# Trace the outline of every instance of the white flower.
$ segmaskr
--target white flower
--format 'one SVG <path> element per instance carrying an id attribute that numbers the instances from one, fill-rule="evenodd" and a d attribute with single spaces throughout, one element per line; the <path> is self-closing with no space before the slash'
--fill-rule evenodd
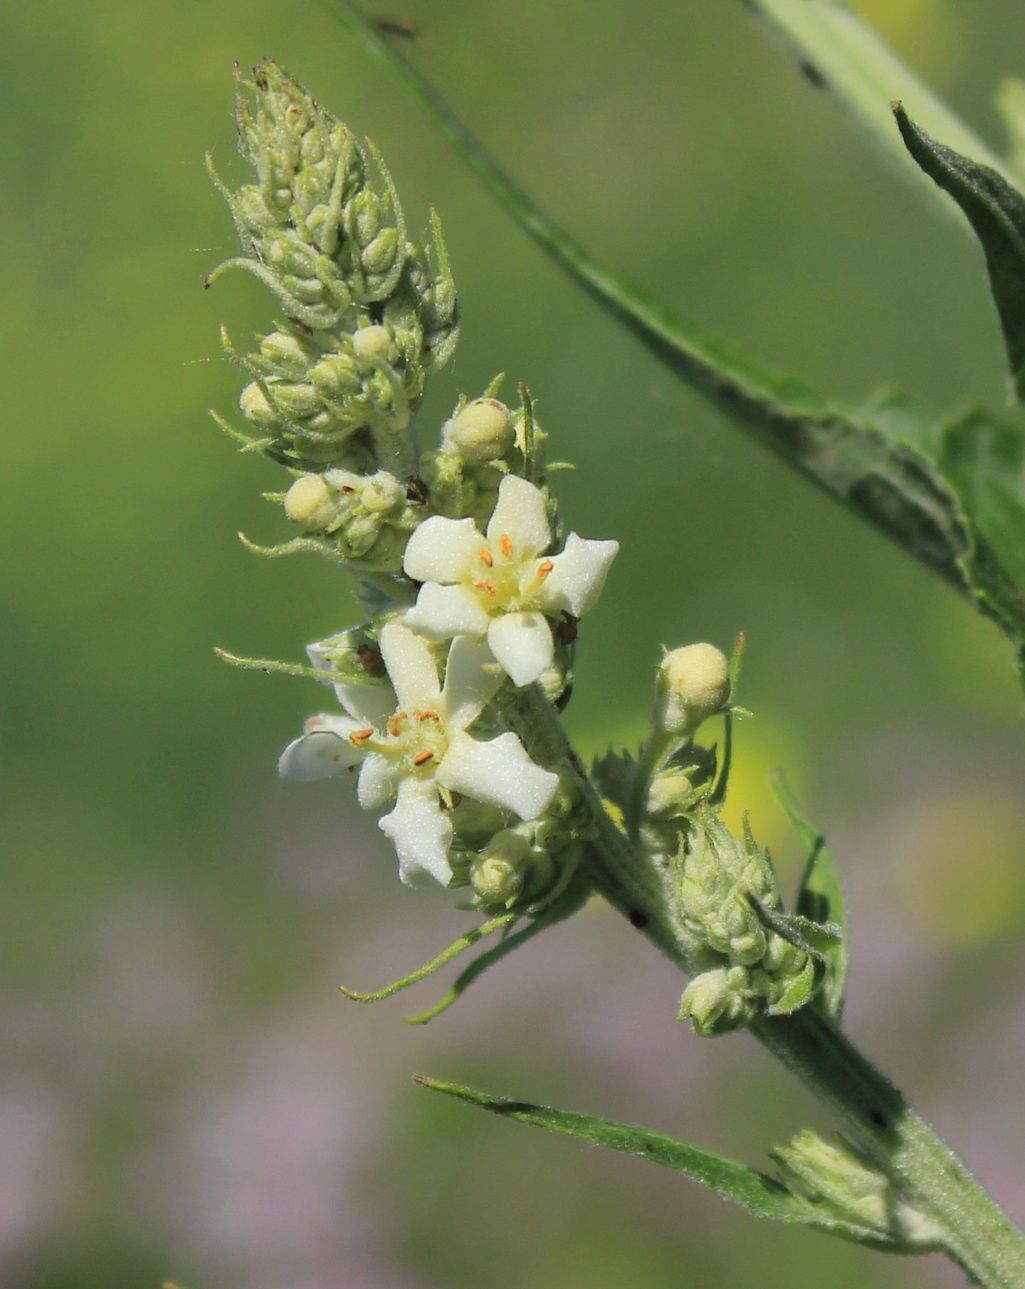
<path id="1" fill-rule="evenodd" d="M 338 685 L 335 690 L 348 715 L 317 715 L 306 722 L 305 733 L 284 750 L 278 768 L 285 778 L 308 780 L 334 776 L 362 761 L 357 794 L 360 805 L 367 810 L 381 809 L 395 796 L 397 804 L 378 824 L 398 850 L 401 880 L 411 885 L 424 873 L 447 885 L 453 874 L 447 856 L 454 829 L 438 798 L 454 792 L 512 812 L 524 820 L 536 818 L 548 807 L 558 785 L 558 776 L 535 765 L 515 734 L 508 732 L 484 743 L 465 733 L 501 684 L 501 674 L 486 646 L 461 637 L 450 647 L 443 688 L 427 642 L 399 623 L 389 623 L 380 631 L 379 646 L 393 688 Z"/>
<path id="2" fill-rule="evenodd" d="M 403 566 L 408 577 L 424 584 L 405 622 L 438 640 L 454 636 L 485 637 L 497 661 L 518 687 L 536 681 L 551 664 L 554 650 L 552 632 L 547 619 L 565 612 L 578 619 L 596 602 L 619 544 L 614 541 L 591 541 L 571 533 L 561 554 L 541 558 L 552 541 L 544 494 L 519 476 L 507 475 L 500 485 L 496 506 L 484 537 L 471 519 L 455 520 L 434 515 L 416 528 L 407 546 Z"/>

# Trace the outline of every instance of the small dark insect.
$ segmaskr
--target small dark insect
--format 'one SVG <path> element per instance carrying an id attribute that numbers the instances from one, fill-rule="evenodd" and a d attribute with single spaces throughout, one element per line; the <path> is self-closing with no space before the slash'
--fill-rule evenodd
<path id="1" fill-rule="evenodd" d="M 356 652 L 361 664 L 369 676 L 376 678 L 382 678 L 386 673 L 383 657 L 379 651 L 368 643 L 362 643 L 357 647 Z"/>
<path id="2" fill-rule="evenodd" d="M 398 36 L 404 39 L 411 40 L 417 39 L 421 35 L 419 28 L 409 20 L 390 16 L 380 15 L 372 19 L 374 27 L 382 34 Z"/>
<path id="3" fill-rule="evenodd" d="M 429 491 L 425 482 L 418 478 L 413 478 L 408 481 L 406 491 L 406 499 L 412 503 L 421 505 L 426 504 L 429 498 Z"/>
<path id="4" fill-rule="evenodd" d="M 555 628 L 555 637 L 559 644 L 570 645 L 577 639 L 578 631 L 578 619 L 563 609 L 560 619 Z"/>
<path id="5" fill-rule="evenodd" d="M 631 909 L 629 913 L 629 920 L 634 927 L 638 929 L 644 928 L 648 922 L 648 918 L 642 911 L 635 909 Z"/>
<path id="6" fill-rule="evenodd" d="M 825 89 L 827 85 L 826 79 L 817 67 L 810 63 L 801 61 L 800 66 L 800 70 L 803 76 L 815 87 L 819 89 Z"/>

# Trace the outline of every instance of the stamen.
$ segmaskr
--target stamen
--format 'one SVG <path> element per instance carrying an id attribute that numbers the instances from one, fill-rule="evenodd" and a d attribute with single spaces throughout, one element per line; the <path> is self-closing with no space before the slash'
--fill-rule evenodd
<path id="1" fill-rule="evenodd" d="M 481 561 L 486 567 L 490 568 L 493 566 L 494 560 L 492 553 L 488 548 L 482 548 L 479 553 L 479 557 Z"/>
<path id="2" fill-rule="evenodd" d="M 405 712 L 398 712 L 389 718 L 387 725 L 388 733 L 393 737 L 398 737 L 401 731 L 402 725 L 407 718 Z"/>
<path id="3" fill-rule="evenodd" d="M 351 743 L 358 746 L 366 742 L 376 732 L 372 726 L 365 729 L 353 732 L 349 737 Z"/>
<path id="4" fill-rule="evenodd" d="M 474 581 L 474 587 L 482 591 L 490 596 L 497 596 L 497 589 L 493 584 L 483 580 Z"/>
<path id="5" fill-rule="evenodd" d="M 438 712 L 431 709 L 417 710 L 413 713 L 416 719 L 421 722 L 429 720 L 440 721 L 440 716 Z"/>
<path id="6" fill-rule="evenodd" d="M 503 554 L 507 559 L 512 557 L 513 551 L 513 544 L 508 534 L 501 534 L 499 540 L 500 548 Z"/>
<path id="7" fill-rule="evenodd" d="M 546 578 L 553 570 L 555 566 L 553 559 L 545 559 L 538 567 L 537 572 L 537 576 L 542 579 Z"/>
<path id="8" fill-rule="evenodd" d="M 413 759 L 413 765 L 418 767 L 423 765 L 427 762 L 432 759 L 433 755 L 432 751 L 428 749 L 422 749 Z"/>

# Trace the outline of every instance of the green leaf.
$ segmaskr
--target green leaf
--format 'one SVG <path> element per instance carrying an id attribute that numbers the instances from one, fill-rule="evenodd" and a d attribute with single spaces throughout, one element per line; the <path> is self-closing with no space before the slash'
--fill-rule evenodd
<path id="1" fill-rule="evenodd" d="M 826 972 L 822 985 L 821 997 L 827 1013 L 839 1021 L 842 1015 L 848 967 L 846 908 L 838 869 L 821 833 L 804 817 L 782 773 L 777 771 L 771 782 L 776 798 L 796 832 L 807 854 L 807 860 L 798 895 L 797 914 L 815 923 L 826 924 L 839 929 L 840 935 L 825 947 Z"/>
<path id="2" fill-rule="evenodd" d="M 982 245 L 989 273 L 991 290 L 999 315 L 1013 381 L 1019 400 L 1025 400 L 1025 197 L 994 169 L 935 140 L 907 116 L 901 103 L 895 102 L 892 109 L 902 138 L 910 154 L 925 173 L 960 206 Z"/>
<path id="3" fill-rule="evenodd" d="M 1016 646 L 1020 664 L 1025 646 L 1025 600 L 950 487 L 925 454 L 911 442 L 894 440 L 880 425 L 843 411 L 806 385 L 761 367 L 725 343 L 709 339 L 598 263 L 549 219 L 495 161 L 403 54 L 386 40 L 350 0 L 326 0 L 332 12 L 359 33 L 369 48 L 386 62 L 460 156 L 505 209 L 563 270 L 676 374 L 803 475 L 858 513 L 954 586 L 983 613 L 995 621 Z"/>
<path id="4" fill-rule="evenodd" d="M 789 52 L 811 84 L 833 97 L 856 121 L 897 170 L 914 185 L 927 200 L 938 195 L 917 173 L 893 132 L 889 105 L 896 97 L 906 100 L 927 129 L 947 139 L 951 145 L 999 170 L 1002 163 L 986 144 L 904 64 L 879 36 L 844 0 L 742 0 Z M 951 213 L 944 202 L 944 213 Z"/>
<path id="5" fill-rule="evenodd" d="M 1025 432 L 1018 426 L 999 422 L 986 412 L 972 409 L 942 427 L 937 448 L 938 466 L 951 481 L 975 516 L 997 555 L 1020 586 L 1025 584 Z"/>
<path id="6" fill-rule="evenodd" d="M 421 1085 L 507 1118 L 573 1137 L 659 1164 L 706 1186 L 756 1216 L 785 1223 L 807 1225 L 854 1241 L 890 1251 L 912 1251 L 907 1245 L 880 1230 L 838 1217 L 834 1212 L 792 1194 L 781 1182 L 767 1175 L 655 1131 L 492 1095 L 420 1075 L 414 1080 Z"/>

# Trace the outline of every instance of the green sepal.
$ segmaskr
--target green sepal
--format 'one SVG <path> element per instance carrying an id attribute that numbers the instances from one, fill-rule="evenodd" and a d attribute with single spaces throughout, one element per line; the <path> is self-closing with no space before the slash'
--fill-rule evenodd
<path id="1" fill-rule="evenodd" d="M 934 139 L 909 118 L 900 102 L 894 102 L 893 111 L 900 134 L 908 151 L 924 172 L 960 206 L 979 239 L 986 259 L 992 294 L 1000 319 L 1014 386 L 1020 402 L 1025 400 L 1025 197 L 997 171 L 955 151 Z"/>
<path id="2" fill-rule="evenodd" d="M 846 907 L 838 867 L 821 834 L 802 814 L 782 771 L 775 771 L 771 783 L 777 801 L 787 816 L 808 856 L 799 889 L 796 906 L 798 915 L 814 924 L 835 930 L 839 934 L 825 937 L 821 947 L 826 970 L 823 978 L 820 997 L 828 1014 L 839 1021 L 842 1017 L 848 969 L 847 924 Z"/>
<path id="3" fill-rule="evenodd" d="M 758 1218 L 807 1226 L 889 1252 L 919 1252 L 917 1248 L 876 1229 L 839 1217 L 835 1212 L 795 1195 L 775 1178 L 656 1131 L 479 1092 L 466 1087 L 419 1075 L 413 1078 L 420 1085 L 507 1118 L 586 1141 L 658 1164 L 706 1186 Z"/>

